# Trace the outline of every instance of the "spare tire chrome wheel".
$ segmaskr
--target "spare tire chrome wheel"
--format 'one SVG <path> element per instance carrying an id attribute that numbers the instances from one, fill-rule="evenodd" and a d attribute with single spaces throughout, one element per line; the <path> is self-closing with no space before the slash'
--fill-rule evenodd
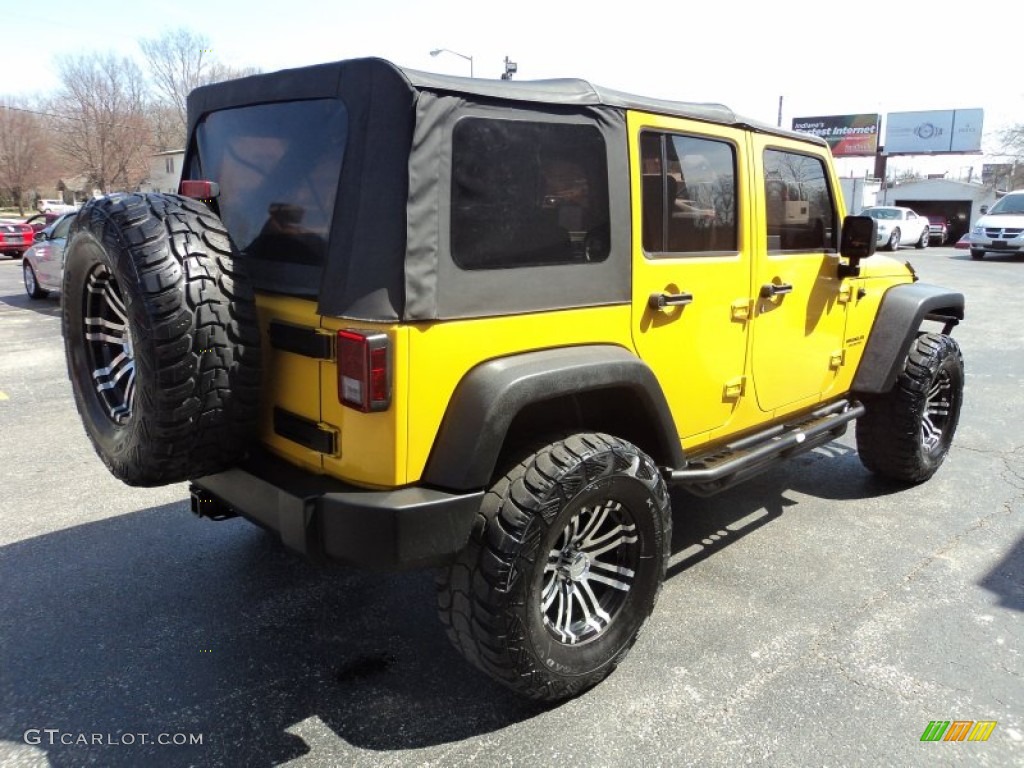
<path id="1" fill-rule="evenodd" d="M 87 295 L 85 301 L 83 324 L 85 328 L 85 354 L 97 394 L 109 418 L 116 424 L 123 424 L 130 418 L 135 394 L 135 359 L 130 327 L 121 292 L 114 277 L 104 265 L 100 264 L 93 267 L 86 278 Z"/>

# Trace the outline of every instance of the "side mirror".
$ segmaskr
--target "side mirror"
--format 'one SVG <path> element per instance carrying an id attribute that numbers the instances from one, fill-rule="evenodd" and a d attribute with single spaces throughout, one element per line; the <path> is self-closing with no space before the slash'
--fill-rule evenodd
<path id="1" fill-rule="evenodd" d="M 39 242 L 45 239 L 45 235 L 43 229 L 35 232 L 33 236 L 34 242 Z"/>
<path id="2" fill-rule="evenodd" d="M 840 254 L 848 260 L 848 264 L 839 266 L 839 278 L 859 276 L 859 261 L 874 254 L 876 246 L 878 225 L 876 219 L 866 216 L 847 216 L 843 222 L 841 237 Z"/>
<path id="3" fill-rule="evenodd" d="M 982 215 L 987 214 L 989 207 L 986 205 L 982 205 L 979 210 Z"/>

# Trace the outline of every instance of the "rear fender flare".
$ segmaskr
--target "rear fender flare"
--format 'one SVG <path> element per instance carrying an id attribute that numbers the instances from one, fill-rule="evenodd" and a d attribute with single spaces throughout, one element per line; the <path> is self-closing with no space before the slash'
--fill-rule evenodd
<path id="1" fill-rule="evenodd" d="M 480 364 L 468 372 L 457 387 L 449 403 L 422 478 L 423 483 L 436 487 L 458 490 L 480 489 L 490 483 L 511 424 L 525 407 L 548 400 L 602 390 L 624 391 L 634 396 L 642 408 L 636 419 L 647 419 L 657 445 L 646 447 L 649 453 L 673 466 L 682 466 L 684 458 L 675 423 L 657 378 L 646 364 L 626 349 L 611 345 L 588 345 L 542 350 L 494 359 Z"/>

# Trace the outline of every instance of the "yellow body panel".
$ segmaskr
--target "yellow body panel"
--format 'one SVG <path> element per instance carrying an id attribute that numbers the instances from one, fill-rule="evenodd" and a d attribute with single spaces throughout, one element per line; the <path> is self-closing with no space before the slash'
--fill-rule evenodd
<path id="1" fill-rule="evenodd" d="M 320 320 L 315 301 L 291 297 L 257 293 L 256 300 L 262 340 L 263 368 L 263 390 L 260 431 L 262 443 L 275 453 L 307 469 L 319 472 L 323 469 L 323 455 L 275 434 L 273 423 L 273 409 L 278 407 L 313 421 L 320 421 L 320 383 L 319 362 L 311 358 L 275 349 L 267 342 L 269 322 L 276 320 L 314 328 L 319 326 Z"/>
<path id="2" fill-rule="evenodd" d="M 793 293 L 769 299 L 759 297 L 755 303 L 752 348 L 752 375 L 757 402 L 762 412 L 769 414 L 800 408 L 831 396 L 835 390 L 839 366 L 834 365 L 834 355 L 841 353 L 843 346 L 846 302 L 841 300 L 842 283 L 837 274 L 840 260 L 838 254 L 781 252 L 768 253 L 764 236 L 758 238 L 754 280 L 756 290 L 769 283 L 793 285 Z M 760 166 L 764 150 L 768 147 L 818 156 L 831 171 L 831 158 L 827 149 L 779 137 L 751 134 L 751 143 L 756 165 Z M 764 176 L 759 172 L 755 178 L 753 205 L 759 228 L 764 228 L 767 218 Z M 832 173 L 833 199 L 843 214 L 841 191 L 835 187 Z"/>
<path id="3" fill-rule="evenodd" d="M 408 482 L 415 482 L 422 474 L 451 396 L 459 382 L 473 367 L 490 359 L 539 349 L 586 344 L 614 344 L 630 348 L 630 307 L 619 305 L 500 317 L 450 321 L 408 326 L 410 331 L 408 366 L 410 377 L 408 389 Z"/>

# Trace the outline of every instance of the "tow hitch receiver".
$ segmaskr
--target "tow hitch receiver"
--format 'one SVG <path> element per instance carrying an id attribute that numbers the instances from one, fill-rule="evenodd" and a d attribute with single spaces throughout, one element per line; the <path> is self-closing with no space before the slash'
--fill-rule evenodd
<path id="1" fill-rule="evenodd" d="M 197 517 L 209 519 L 215 521 L 223 521 L 237 516 L 237 512 L 232 508 L 208 492 L 194 485 L 190 485 L 191 505 L 191 510 Z"/>

